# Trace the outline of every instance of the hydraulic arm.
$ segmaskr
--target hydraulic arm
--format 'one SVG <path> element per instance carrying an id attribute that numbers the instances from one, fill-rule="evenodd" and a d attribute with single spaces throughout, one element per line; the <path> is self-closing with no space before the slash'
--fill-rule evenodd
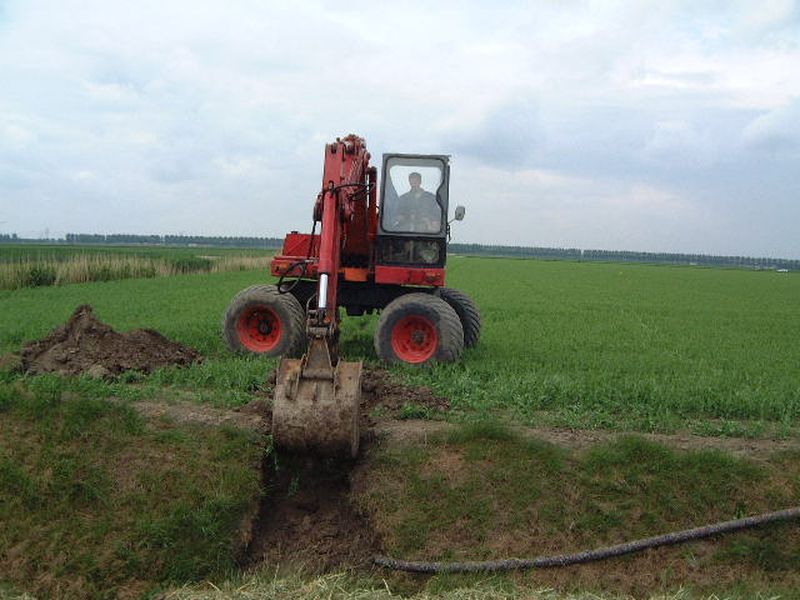
<path id="1" fill-rule="evenodd" d="M 370 181 L 369 155 L 362 139 L 354 135 L 327 145 L 322 189 L 314 206 L 314 219 L 322 225 L 316 271 L 318 277 L 316 295 L 310 299 L 306 314 L 307 351 L 301 359 L 283 358 L 279 366 L 274 398 L 272 431 L 276 444 L 297 451 L 313 451 L 329 455 L 347 453 L 356 457 L 359 443 L 358 419 L 359 415 L 362 363 L 340 361 L 338 355 L 339 316 L 338 297 L 339 272 L 344 253 L 351 261 L 363 252 L 364 261 L 368 259 L 369 226 L 375 222 L 369 217 Z"/>

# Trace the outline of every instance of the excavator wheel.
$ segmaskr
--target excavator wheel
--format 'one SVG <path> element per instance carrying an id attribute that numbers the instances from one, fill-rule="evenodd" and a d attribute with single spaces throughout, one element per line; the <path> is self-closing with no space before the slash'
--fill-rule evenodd
<path id="1" fill-rule="evenodd" d="M 375 332 L 374 343 L 377 355 L 389 364 L 402 362 L 419 365 L 429 364 L 433 362 L 454 362 L 460 359 L 464 348 L 464 331 L 457 314 L 449 304 L 440 298 L 427 293 L 410 293 L 393 300 L 382 312 Z"/>
<path id="2" fill-rule="evenodd" d="M 280 294 L 275 285 L 256 285 L 245 289 L 235 296 L 226 310 L 223 320 L 223 330 L 225 341 L 229 349 L 235 352 L 256 354 L 270 357 L 282 355 L 296 356 L 302 353 L 306 344 L 305 325 L 305 313 L 297 299 L 290 294 Z"/>
<path id="3" fill-rule="evenodd" d="M 459 290 L 451 288 L 439 288 L 439 296 L 449 304 L 456 312 L 461 322 L 464 333 L 464 348 L 470 348 L 475 347 L 479 340 L 482 325 L 481 316 L 478 308 L 469 296 L 463 292 Z"/>

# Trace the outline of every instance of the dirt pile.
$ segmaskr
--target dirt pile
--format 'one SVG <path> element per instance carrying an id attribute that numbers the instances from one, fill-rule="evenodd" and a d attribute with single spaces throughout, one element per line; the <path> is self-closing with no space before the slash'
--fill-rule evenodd
<path id="1" fill-rule="evenodd" d="M 362 386 L 362 414 L 377 409 L 388 417 L 396 418 L 407 416 L 403 414 L 403 408 L 414 407 L 424 409 L 428 417 L 447 411 L 451 405 L 447 398 L 435 394 L 426 386 L 409 386 L 393 381 L 386 371 L 376 368 L 366 368 L 363 373 Z"/>
<path id="2" fill-rule="evenodd" d="M 54 373 L 65 375 L 75 375 L 85 373 L 95 377 L 111 377 L 130 370 L 149 373 L 158 368 L 173 365 L 186 365 L 200 361 L 202 357 L 198 351 L 167 339 L 158 332 L 147 329 L 140 329 L 119 333 L 97 319 L 90 304 L 78 307 L 66 323 L 56 329 L 43 339 L 27 343 L 21 351 L 22 371 L 31 374 Z"/>

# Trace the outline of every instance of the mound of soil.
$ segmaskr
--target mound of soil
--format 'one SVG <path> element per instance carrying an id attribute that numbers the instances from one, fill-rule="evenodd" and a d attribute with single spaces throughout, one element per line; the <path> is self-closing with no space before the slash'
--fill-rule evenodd
<path id="1" fill-rule="evenodd" d="M 439 413 L 447 411 L 451 405 L 447 398 L 435 394 L 426 386 L 409 386 L 393 381 L 386 371 L 376 368 L 366 368 L 363 373 L 362 386 L 362 412 L 368 412 L 374 409 L 379 409 L 387 416 L 395 418 L 403 416 L 401 411 L 404 407 L 413 406 L 425 409 L 431 413 Z"/>
<path id="2" fill-rule="evenodd" d="M 65 324 L 57 328 L 44 339 L 27 343 L 21 351 L 22 371 L 32 374 L 53 373 L 65 375 L 75 375 L 85 373 L 95 377 L 111 377 L 130 370 L 149 373 L 158 368 L 173 365 L 187 365 L 203 359 L 197 350 L 172 341 L 155 331 L 147 329 L 140 329 L 119 333 L 97 319 L 90 305 L 80 305 Z"/>

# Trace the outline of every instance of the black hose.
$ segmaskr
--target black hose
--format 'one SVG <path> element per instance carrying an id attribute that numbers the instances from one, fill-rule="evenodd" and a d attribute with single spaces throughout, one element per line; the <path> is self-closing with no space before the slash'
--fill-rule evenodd
<path id="1" fill-rule="evenodd" d="M 306 275 L 309 260 L 300 260 L 290 264 L 279 278 L 277 285 L 278 294 L 283 294 L 290 293 Z M 289 283 L 285 283 L 285 279 L 297 266 L 301 267 L 301 271 L 299 275 L 291 275 L 292 279 Z"/>
<path id="2" fill-rule="evenodd" d="M 301 280 L 306 277 L 308 266 L 313 262 L 311 258 L 313 253 L 315 230 L 318 222 L 315 217 L 312 222 L 312 228 L 310 236 L 309 250 L 306 259 L 296 261 L 288 266 L 277 282 L 277 289 L 280 294 L 284 294 L 289 293 L 294 290 Z M 337 191 L 341 189 L 352 187 L 363 189 L 364 196 L 370 192 L 370 185 L 361 183 L 350 183 L 348 184 L 342 184 L 331 189 L 331 191 Z M 301 271 L 299 275 L 289 275 L 297 266 L 301 267 Z M 293 277 L 289 283 L 285 283 L 286 277 Z M 322 194 L 327 190 L 323 189 Z"/>
<path id="3" fill-rule="evenodd" d="M 440 573 L 457 573 L 490 572 L 542 568 L 559 567 L 596 561 L 641 551 L 646 549 L 692 541 L 716 535 L 764 525 L 770 523 L 800 518 L 800 506 L 783 510 L 704 526 L 692 529 L 678 531 L 607 547 L 570 554 L 542 557 L 531 559 L 507 559 L 492 561 L 475 561 L 446 563 L 440 562 L 406 561 L 383 556 L 373 557 L 374 564 L 390 569 L 429 574 Z"/>
<path id="4" fill-rule="evenodd" d="M 283 294 L 290 293 L 306 275 L 308 266 L 312 262 L 311 257 L 313 253 L 314 242 L 314 238 L 317 222 L 315 218 L 312 222 L 312 227 L 310 237 L 308 253 L 306 259 L 297 261 L 289 265 L 279 279 L 277 283 L 277 289 L 279 294 Z M 300 275 L 291 276 L 295 278 L 288 284 L 284 284 L 285 278 L 298 266 L 302 267 Z"/>

